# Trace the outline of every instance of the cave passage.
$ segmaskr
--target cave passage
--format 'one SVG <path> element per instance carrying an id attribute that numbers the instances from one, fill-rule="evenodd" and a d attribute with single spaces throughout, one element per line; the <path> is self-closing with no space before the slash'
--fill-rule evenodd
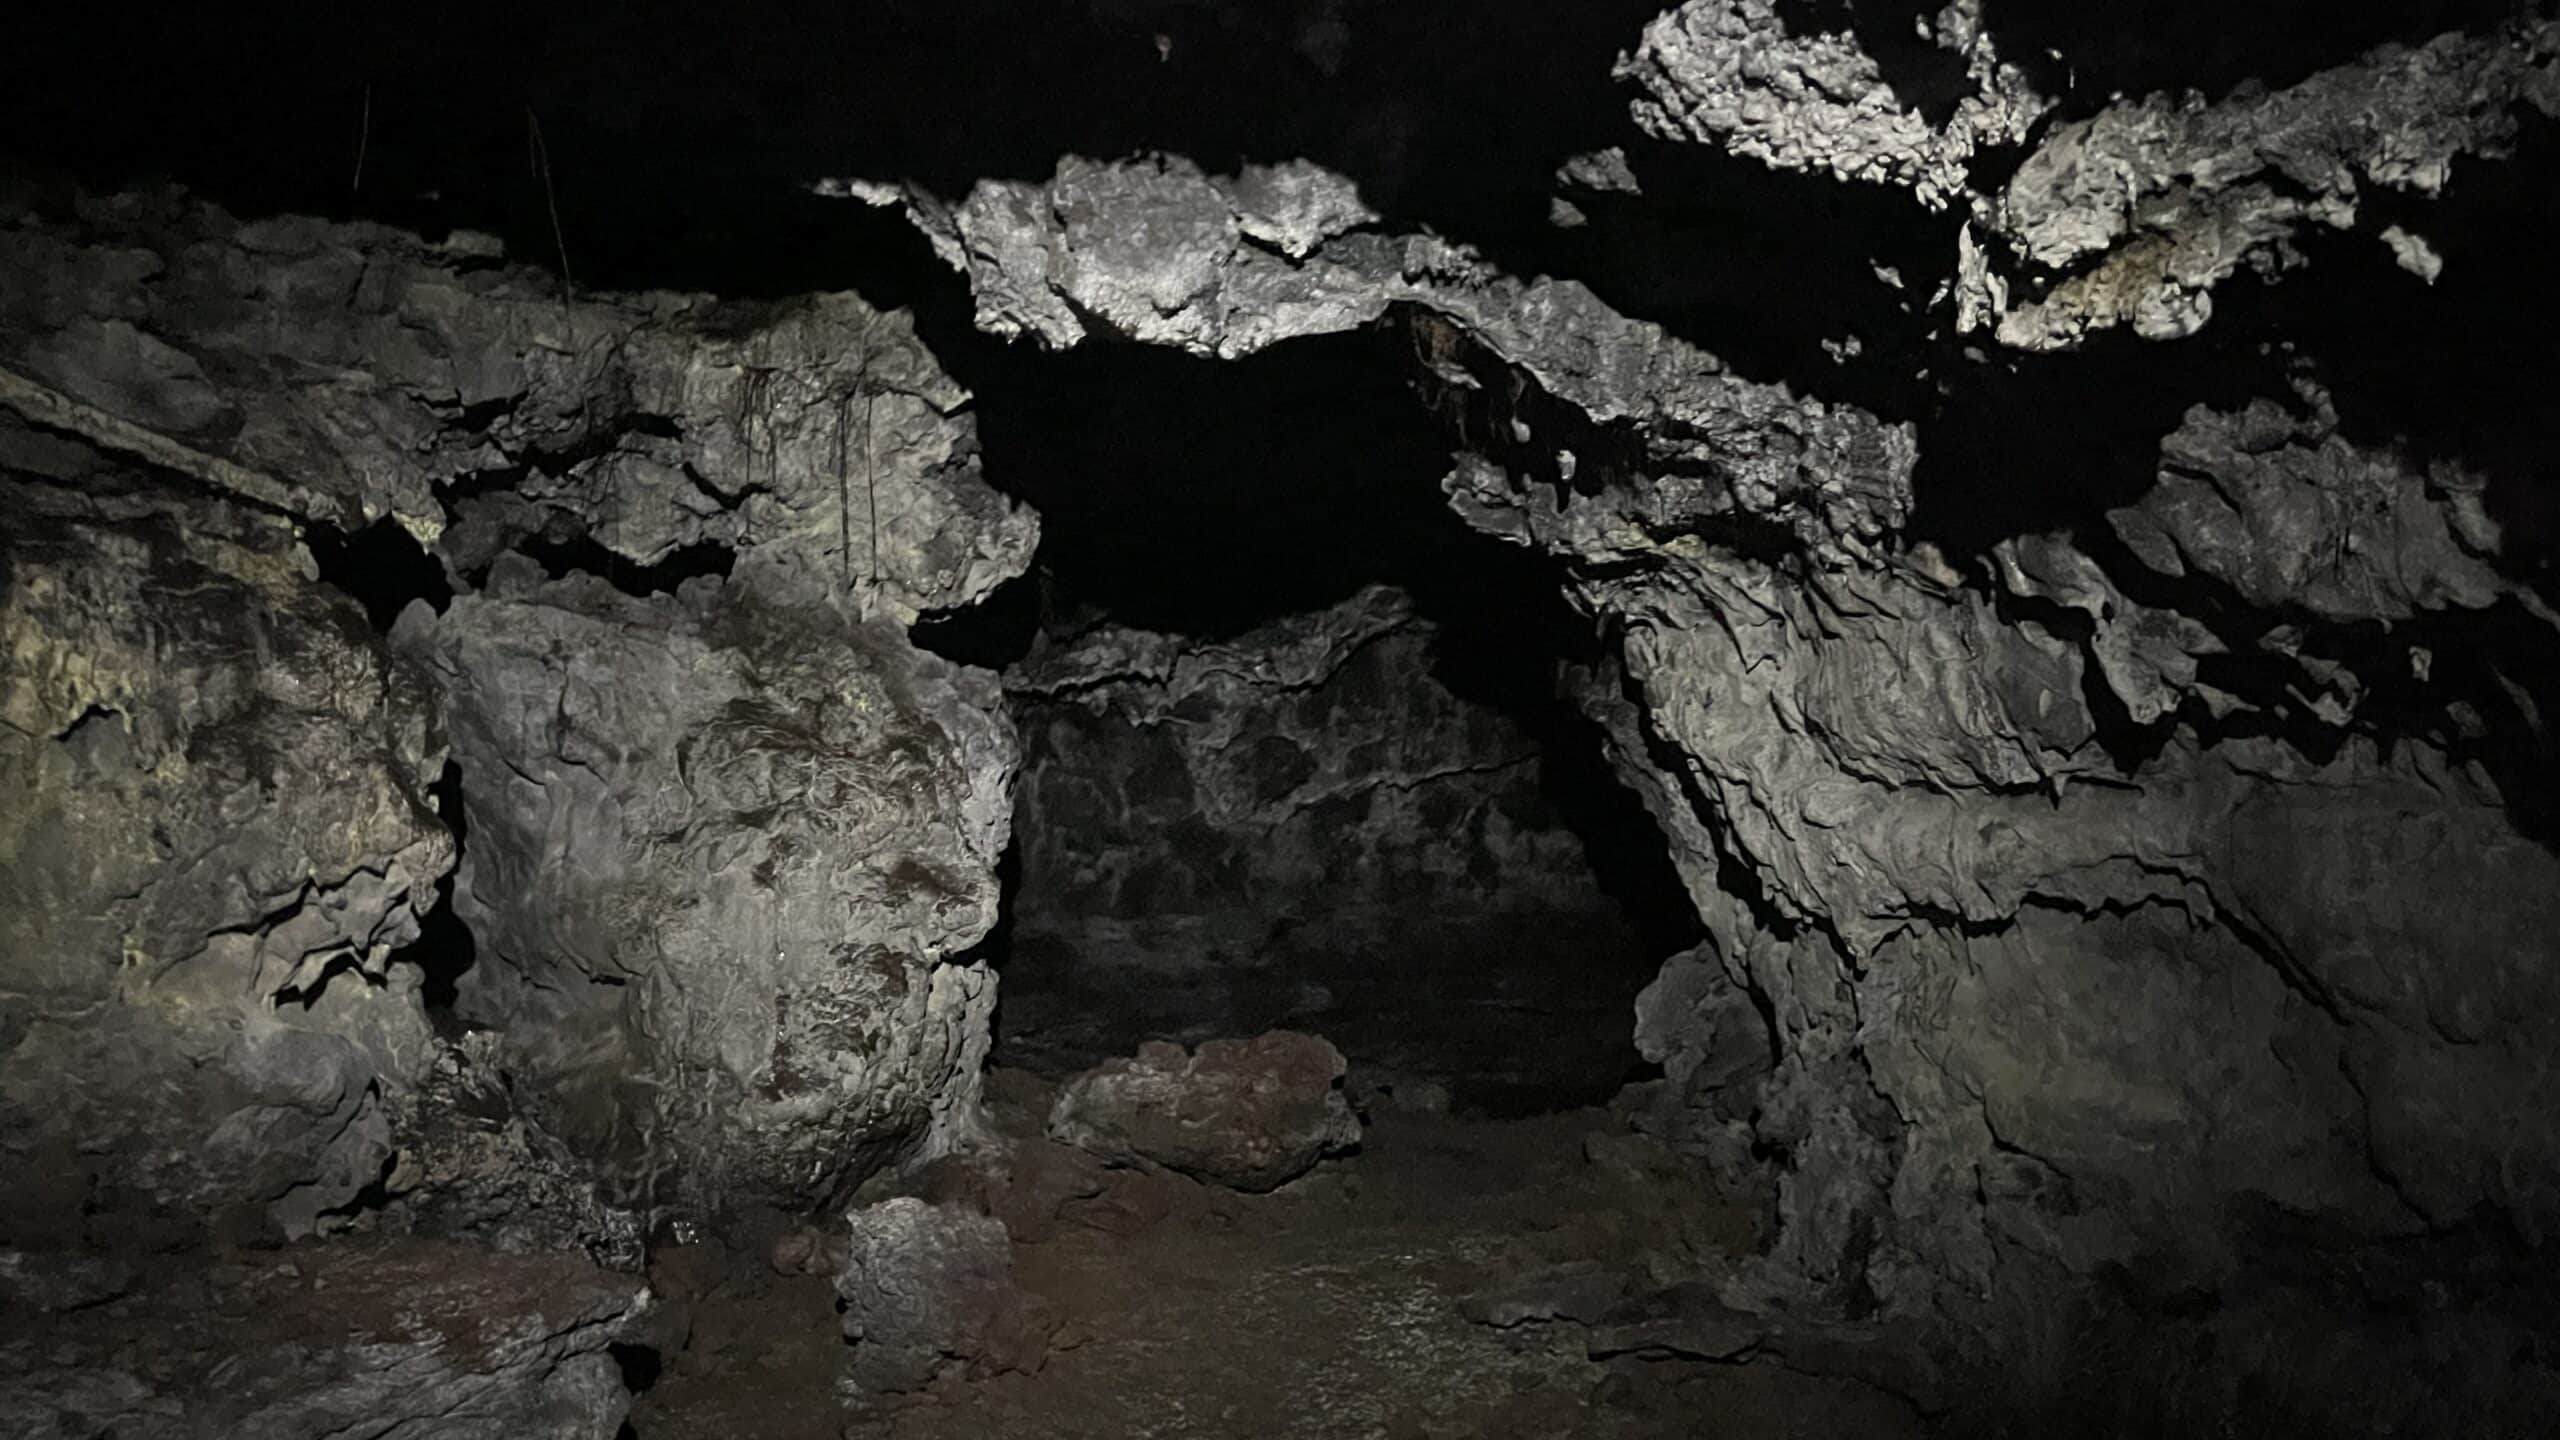
<path id="1" fill-rule="evenodd" d="M 1240 363 L 1104 348 L 1037 360 L 1041 383 L 1016 384 L 982 411 L 990 478 L 1038 506 L 1047 528 L 1035 572 L 981 615 L 943 624 L 932 642 L 986 664 L 1010 662 L 1008 690 L 1024 747 L 1005 926 L 988 948 L 1002 978 L 996 1061 L 1064 1075 L 1157 1038 L 1187 1043 L 1285 1028 L 1322 1034 L 1349 1057 L 1354 1094 L 1388 1092 L 1500 1115 L 1603 1101 L 1640 1067 L 1630 1041 L 1633 999 L 1669 954 L 1695 942 L 1698 924 L 1651 819 L 1605 765 L 1599 733 L 1559 688 L 1595 647 L 1540 562 L 1466 530 L 1441 500 L 1448 446 L 1398 370 L 1391 334 L 1367 332 L 1292 345 Z"/>

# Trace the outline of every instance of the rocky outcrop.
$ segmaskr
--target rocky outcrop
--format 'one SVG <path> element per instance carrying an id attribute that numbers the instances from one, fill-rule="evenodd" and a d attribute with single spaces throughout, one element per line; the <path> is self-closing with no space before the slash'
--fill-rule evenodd
<path id="1" fill-rule="evenodd" d="M 592 579 L 547 583 L 518 562 L 501 562 L 485 592 L 460 599 L 440 620 L 413 609 L 398 637 L 437 679 L 459 762 L 471 839 L 454 896 L 482 951 L 456 1002 L 461 1018 L 500 1030 L 538 1122 L 599 1169 L 626 1205 L 679 1204 L 699 1213 L 753 1201 L 800 1209 L 827 1203 L 888 1158 L 968 1137 L 995 986 L 984 967 L 948 963 L 993 924 L 1014 751 L 990 674 L 961 670 L 919 651 L 888 625 L 853 626 L 837 611 L 796 613 L 705 580 L 672 597 L 631 598 Z"/>
<path id="2" fill-rule="evenodd" d="M 853 1211 L 847 1217 L 850 1233 L 836 1282 L 849 1354 L 845 1391 L 849 1400 L 917 1390 L 947 1371 L 975 1377 L 1041 1368 L 1055 1320 L 1013 1283 L 1010 1245 L 1004 1227 L 992 1218 L 903 1196 Z"/>
<path id="3" fill-rule="evenodd" d="M 121 1268 L 0 1252 L 0 1295 L 8 1296 L 11 1319 L 41 1326 L 0 1334 L 0 1422 L 12 1435 L 111 1434 L 145 1440 L 200 1440 L 253 1435 L 281 1440 L 321 1440 L 356 1433 L 440 1440 L 612 1440 L 631 1401 L 612 1346 L 644 1322 L 651 1300 L 638 1281 L 565 1258 L 496 1256 L 476 1247 L 408 1242 L 386 1246 L 341 1244 L 304 1247 L 264 1263 Z"/>
<path id="4" fill-rule="evenodd" d="M 917 341 L 910 320 L 839 292 L 764 304 L 673 294 L 577 296 L 538 272 L 506 265 L 495 239 L 465 231 L 434 244 L 389 228 L 285 217 L 242 223 L 209 207 L 155 194 L 84 202 L 75 219 L 0 229 L 0 373 L 12 399 L 258 504 L 352 532 L 387 516 L 474 578 L 504 549 L 529 538 L 588 540 L 637 567 L 716 552 L 734 553 L 734 573 L 786 604 L 835 600 L 902 620 L 971 603 L 1028 563 L 1037 519 L 986 487 L 976 470 L 969 400 Z"/>
<path id="5" fill-rule="evenodd" d="M 1617 68 L 1644 92 L 1632 109 L 1638 126 L 1659 139 L 1710 144 L 1780 169 L 1826 173 L 1842 180 L 1908 187 L 1925 206 L 1938 210 L 1968 195 L 1968 163 L 1979 150 L 2018 144 L 2048 105 L 2015 67 L 2001 63 L 1984 32 L 1981 0 L 1957 0 L 1917 23 L 1923 39 L 1942 53 L 1944 66 L 1961 69 L 1968 92 L 1954 99 L 1945 118 L 1933 120 L 1918 103 L 1939 101 L 1928 86 L 1906 101 L 1853 32 L 1796 33 L 1772 0 L 1690 0 L 1649 23 L 1639 45 Z"/>
<path id="6" fill-rule="evenodd" d="M 412 939 L 455 852 L 425 793 L 443 754 L 423 678 L 382 651 L 353 602 L 315 588 L 292 526 L 247 504 L 180 493 L 72 438 L 0 424 L 0 714 L 0 995 L 0 1152 L 14 1176 L 0 1222 L 12 1242 L 115 1240 L 129 1223 L 160 1233 L 305 1236 L 330 1225 L 391 1169 L 399 1128 L 433 1054 L 416 968 L 392 959 Z"/>
<path id="7" fill-rule="evenodd" d="M 1608 1094 L 1631 1063 L 1617 1019 L 1659 956 L 1594 873 L 1594 860 L 1558 805 L 1542 739 L 1494 696 L 1461 694 L 1437 630 L 1401 593 L 1375 587 L 1329 608 L 1218 641 L 1105 625 L 1043 645 L 1008 672 L 1007 687 L 1026 738 L 1004 1044 L 1011 1061 L 1071 1072 L 1151 1038 L 1199 1039 L 1289 1025 L 1321 1029 L 1367 1070 L 1437 1077 L 1471 1103 L 1510 1093 Z M 1516 668 L 1530 705 L 1549 709 L 1554 681 L 1528 656 Z"/>
<path id="8" fill-rule="evenodd" d="M 2475 164 L 2511 153 L 2526 115 L 2560 119 L 2560 22 L 2528 17 L 2486 34 L 2446 34 L 2415 48 L 2393 47 L 2271 93 L 2260 86 L 2211 102 L 2193 93 L 2123 102 L 2052 128 L 1998 191 L 1979 203 L 1959 270 L 1958 303 L 1964 329 L 1986 328 L 2004 344 L 2030 350 L 2069 348 L 2093 332 L 2124 325 L 2148 340 L 2191 335 L 2211 318 L 2213 289 L 2245 267 L 2271 273 L 2302 262 L 2291 238 L 2309 226 L 2353 229 L 2375 199 L 2436 196 L 2461 162 Z M 2368 231 L 2421 280 L 2432 284 L 2443 263 L 2424 237 L 2388 221 Z M 1990 264 L 1991 253 L 2015 259 L 2015 271 Z"/>
<path id="9" fill-rule="evenodd" d="M 1346 1065 L 1340 1053 L 1320 1037 L 1276 1030 L 1249 1040 L 1212 1040 L 1193 1053 L 1167 1041 L 1144 1044 L 1134 1059 L 1109 1060 L 1064 1085 L 1048 1119 L 1049 1136 L 1117 1162 L 1151 1162 L 1194 1177 L 1248 1191 L 1267 1191 L 1307 1171 L 1327 1154 L 1357 1145 L 1362 1129 L 1338 1086 Z"/>

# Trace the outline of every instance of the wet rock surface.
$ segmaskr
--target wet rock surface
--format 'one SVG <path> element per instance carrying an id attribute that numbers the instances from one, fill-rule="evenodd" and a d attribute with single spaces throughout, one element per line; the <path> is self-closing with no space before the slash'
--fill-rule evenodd
<path id="1" fill-rule="evenodd" d="M 1357 1145 L 1362 1128 L 1338 1085 L 1347 1065 L 1338 1051 L 1318 1036 L 1272 1031 L 1249 1040 L 1211 1040 L 1191 1051 L 1171 1042 L 1150 1042 L 1132 1059 L 1112 1059 L 1066 1082 L 1047 1118 L 1049 1136 L 1115 1162 L 1150 1162 L 1197 1178 L 1248 1191 L 1267 1191 L 1304 1173 L 1327 1154 Z"/>

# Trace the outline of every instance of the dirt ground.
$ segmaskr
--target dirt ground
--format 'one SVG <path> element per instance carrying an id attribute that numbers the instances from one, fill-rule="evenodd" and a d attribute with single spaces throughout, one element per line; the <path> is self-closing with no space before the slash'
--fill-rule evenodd
<path id="1" fill-rule="evenodd" d="M 849 1408 L 834 1393 L 844 1363 L 827 1282 L 722 1269 L 703 1256 L 669 1256 L 653 1279 L 690 1314 L 691 1337 L 668 1355 L 625 1432 L 641 1440 L 1005 1440 L 1141 1437 L 1592 1437 L 1712 1435 L 1745 1439 L 1918 1436 L 1919 1422 L 1902 1402 L 1851 1382 L 1802 1376 L 1776 1366 L 1592 1357 L 1583 1325 L 1530 1319 L 1504 1327 L 1468 1319 L 1469 1297 L 1563 1268 L 1665 1281 L 1693 1271 L 1700 1255 L 1747 1245 L 1756 1217 L 1749 1208 L 1698 1204 L 1698 1179 L 1644 1168 L 1609 1148 L 1610 1117 L 1592 1110 L 1493 1122 L 1380 1111 L 1360 1151 L 1266 1196 L 1237 1195 L 1169 1177 L 1127 1176 L 1042 1243 L 1015 1245 L 1017 1280 L 1060 1317 L 1050 1355 L 1038 1373 L 943 1379 L 923 1395 Z"/>

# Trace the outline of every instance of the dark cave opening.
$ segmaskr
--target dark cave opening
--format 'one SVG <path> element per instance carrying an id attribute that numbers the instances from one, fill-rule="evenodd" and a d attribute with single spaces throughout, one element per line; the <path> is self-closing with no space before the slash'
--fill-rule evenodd
<path id="1" fill-rule="evenodd" d="M 305 542 L 323 581 L 358 601 L 375 631 L 387 633 L 402 610 L 413 600 L 423 600 L 441 614 L 456 593 L 442 563 L 393 517 L 386 516 L 350 534 L 335 526 L 317 522 L 305 527 Z"/>
<path id="2" fill-rule="evenodd" d="M 1596 632 L 1567 608 L 1548 562 L 1464 528 L 1439 494 L 1450 442 L 1403 378 L 1410 358 L 1384 327 L 1221 362 L 1132 347 L 1002 357 L 1019 370 L 980 407 L 988 478 L 1041 510 L 1045 533 L 1034 571 L 975 612 L 918 627 L 916 638 L 956 658 L 1003 665 L 1025 748 L 1003 926 L 982 950 L 1001 972 L 997 1062 L 1063 1074 L 1153 1039 L 1201 1040 L 1289 1027 L 1326 1035 L 1351 1059 L 1354 1086 L 1438 1086 L 1458 1108 L 1510 1115 L 1604 1101 L 1641 1068 L 1630 1042 L 1633 998 L 1668 955 L 1697 941 L 1698 922 L 1652 819 L 1606 766 L 1597 729 L 1561 687 L 1569 667 L 1597 656 Z M 1172 659 L 1167 673 L 1118 658 L 1131 644 Z"/>

